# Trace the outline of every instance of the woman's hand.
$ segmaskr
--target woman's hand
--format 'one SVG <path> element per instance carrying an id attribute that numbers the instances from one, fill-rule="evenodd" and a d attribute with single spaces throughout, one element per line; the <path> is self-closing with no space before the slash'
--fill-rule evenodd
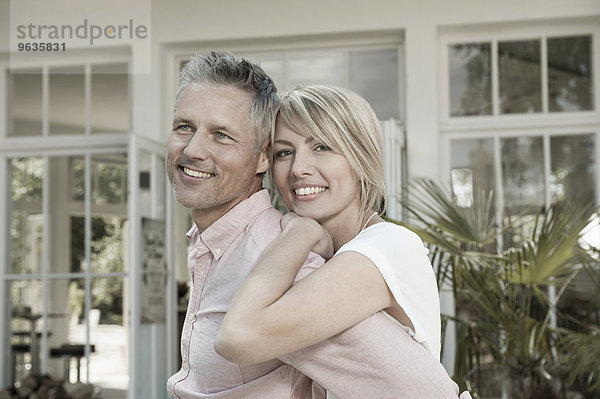
<path id="1" fill-rule="evenodd" d="M 311 251 L 317 253 L 326 260 L 330 259 L 334 253 L 332 238 L 328 231 L 313 219 L 306 217 L 302 217 L 292 212 L 288 212 L 281 220 L 281 226 L 284 232 L 303 234 L 309 235 L 314 242 Z"/>

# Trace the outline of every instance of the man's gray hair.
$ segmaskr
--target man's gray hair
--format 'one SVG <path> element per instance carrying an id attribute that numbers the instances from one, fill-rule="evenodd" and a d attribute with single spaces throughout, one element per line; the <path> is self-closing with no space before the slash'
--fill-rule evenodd
<path id="1" fill-rule="evenodd" d="M 272 80 L 263 70 L 260 66 L 245 59 L 236 57 L 228 52 L 218 52 L 212 51 L 206 54 L 196 54 L 185 64 L 180 72 L 179 85 L 176 97 L 175 108 L 179 102 L 181 96 L 185 89 L 195 83 L 205 83 L 217 85 L 230 85 L 253 95 L 250 111 L 248 116 L 250 124 L 256 131 L 255 150 L 259 151 L 265 142 L 269 139 L 273 112 L 278 99 L 276 86 Z"/>

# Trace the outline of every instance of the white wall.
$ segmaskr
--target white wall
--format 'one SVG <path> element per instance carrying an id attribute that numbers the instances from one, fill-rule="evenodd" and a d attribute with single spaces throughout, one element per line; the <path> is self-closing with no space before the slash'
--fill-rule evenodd
<path id="1" fill-rule="evenodd" d="M 256 1 L 226 0 L 217 1 L 175 0 L 171 1 L 153 1 L 152 6 L 153 15 L 152 24 L 153 58 L 159 57 L 161 45 L 180 42 L 196 42 L 225 41 L 339 33 L 393 30 L 405 32 L 406 93 L 406 120 L 408 137 L 409 161 L 408 169 L 411 176 L 424 176 L 440 179 L 438 118 L 437 43 L 439 28 L 461 25 L 500 23 L 597 16 L 600 22 L 600 1 L 594 0 L 505 0 L 501 1 L 475 0 L 403 0 L 399 1 L 383 0 L 366 1 L 362 0 L 328 1 L 319 0 L 291 1 L 269 0 Z M 134 126 L 144 126 L 144 131 L 164 140 L 171 120 L 150 121 L 147 115 L 161 115 L 161 105 L 171 104 L 166 98 L 156 101 L 162 96 L 171 96 L 171 93 L 160 92 L 159 85 L 160 77 L 156 77 L 156 63 L 153 63 L 153 77 L 142 82 L 135 93 Z M 162 132 L 151 131 L 162 125 Z"/>

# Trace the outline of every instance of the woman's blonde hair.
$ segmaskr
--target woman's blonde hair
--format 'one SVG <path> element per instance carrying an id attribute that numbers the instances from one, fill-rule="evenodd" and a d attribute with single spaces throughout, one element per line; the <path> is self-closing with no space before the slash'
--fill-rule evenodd
<path id="1" fill-rule="evenodd" d="M 303 136 L 312 138 L 344 156 L 359 179 L 361 188 L 360 203 L 361 212 L 365 213 L 371 211 L 382 212 L 385 208 L 385 189 L 383 171 L 383 150 L 381 126 L 373 110 L 366 100 L 350 90 L 333 86 L 309 85 L 297 87 L 282 95 L 274 113 L 271 137 L 273 142 L 277 118 L 295 132 Z"/>

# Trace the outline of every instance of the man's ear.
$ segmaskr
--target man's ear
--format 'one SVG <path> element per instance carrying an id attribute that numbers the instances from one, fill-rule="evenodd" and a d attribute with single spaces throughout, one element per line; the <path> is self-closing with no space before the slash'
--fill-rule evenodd
<path id="1" fill-rule="evenodd" d="M 270 141 L 267 141 L 263 146 L 260 151 L 259 155 L 259 159 L 256 172 L 258 174 L 263 174 L 268 170 L 270 166 L 271 154 L 271 150 Z"/>

